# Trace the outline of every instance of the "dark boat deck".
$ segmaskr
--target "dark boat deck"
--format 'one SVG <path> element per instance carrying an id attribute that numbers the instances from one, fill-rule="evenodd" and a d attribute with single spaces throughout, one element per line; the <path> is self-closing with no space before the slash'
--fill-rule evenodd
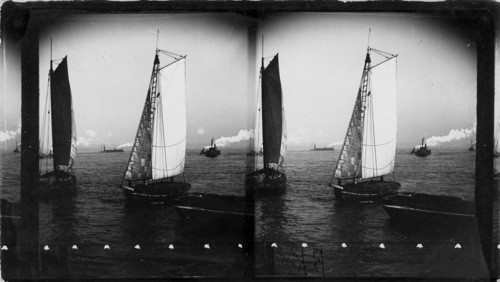
<path id="1" fill-rule="evenodd" d="M 386 196 L 392 195 L 397 192 L 401 186 L 401 184 L 397 182 L 382 181 L 376 180 L 377 181 L 370 180 L 372 181 L 366 181 L 354 183 L 347 183 L 340 185 L 330 185 L 333 187 L 336 198 L 350 200 L 355 200 L 359 201 L 368 200 L 379 200 Z"/>
<path id="2" fill-rule="evenodd" d="M 285 192 L 286 188 L 286 176 L 283 172 L 269 168 L 265 168 L 251 173 L 246 175 L 245 180 L 246 189 L 248 194 L 257 196 L 274 195 L 281 194 Z"/>
<path id="3" fill-rule="evenodd" d="M 431 219 L 435 220 L 439 219 L 447 221 L 466 220 L 472 220 L 475 216 L 475 203 L 472 201 L 466 201 L 459 198 L 439 195 L 431 195 L 416 193 L 401 193 L 384 198 L 383 207 L 390 216 L 396 220 L 405 221 L 415 221 L 422 220 L 427 222 Z"/>
<path id="4" fill-rule="evenodd" d="M 253 213 L 249 214 L 247 212 L 249 208 L 252 209 L 253 203 L 249 202 L 245 202 L 245 198 L 240 196 L 225 195 L 209 194 L 197 193 L 193 193 L 186 196 L 180 198 L 175 201 L 175 206 L 181 206 L 202 209 L 208 211 L 212 211 L 215 213 L 220 212 L 233 214 L 248 215 L 253 216 Z"/>
<path id="5" fill-rule="evenodd" d="M 159 203 L 172 202 L 176 198 L 186 195 L 191 186 L 189 183 L 181 182 L 163 181 L 146 184 L 138 183 L 130 183 L 133 185 L 121 185 L 121 187 L 124 192 L 126 197 L 130 202 L 141 203 Z"/>

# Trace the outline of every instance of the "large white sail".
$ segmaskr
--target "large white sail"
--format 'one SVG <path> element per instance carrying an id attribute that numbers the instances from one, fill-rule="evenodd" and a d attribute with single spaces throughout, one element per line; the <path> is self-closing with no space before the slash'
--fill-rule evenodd
<path id="1" fill-rule="evenodd" d="M 159 71 L 159 88 L 156 100 L 156 107 L 154 114 L 152 144 L 152 178 L 156 180 L 164 178 L 171 177 L 181 174 L 184 170 L 186 143 L 186 114 L 185 91 L 185 59 L 183 58 L 168 66 Z"/>
<path id="2" fill-rule="evenodd" d="M 369 91 L 366 98 L 362 147 L 362 178 L 368 178 L 386 175 L 392 172 L 394 168 L 394 164 L 396 148 L 397 122 L 396 107 L 396 65 L 397 59 L 394 57 L 370 69 Z"/>

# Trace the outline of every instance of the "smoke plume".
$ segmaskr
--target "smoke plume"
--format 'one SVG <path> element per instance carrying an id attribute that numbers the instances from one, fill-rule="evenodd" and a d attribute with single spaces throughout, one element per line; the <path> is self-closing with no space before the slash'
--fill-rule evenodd
<path id="1" fill-rule="evenodd" d="M 6 141 L 15 139 L 21 132 L 21 121 L 19 121 L 18 124 L 18 128 L 15 130 L 10 130 L 0 131 L 0 142 L 4 142 Z"/>
<path id="2" fill-rule="evenodd" d="M 453 129 L 447 134 L 449 135 L 441 136 L 433 136 L 427 139 L 426 141 L 427 145 L 432 146 L 438 146 L 442 144 L 442 143 L 446 143 L 452 141 L 459 140 L 472 137 L 476 132 L 476 127 L 477 123 L 475 120 L 471 129 Z"/>
<path id="3" fill-rule="evenodd" d="M 229 146 L 234 143 L 237 143 L 243 141 L 249 140 L 253 135 L 253 130 L 240 130 L 237 135 L 229 137 L 221 137 L 214 141 L 217 146 L 222 147 Z"/>
<path id="4" fill-rule="evenodd" d="M 122 148 L 129 147 L 133 146 L 133 143 L 131 142 L 127 142 L 129 143 L 122 144 L 116 147 L 118 148 Z"/>

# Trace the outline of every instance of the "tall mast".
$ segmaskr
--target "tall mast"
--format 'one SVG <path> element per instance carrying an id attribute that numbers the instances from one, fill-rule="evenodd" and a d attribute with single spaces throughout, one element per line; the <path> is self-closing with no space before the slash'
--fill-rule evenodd
<path id="1" fill-rule="evenodd" d="M 52 37 L 50 40 L 50 60 L 49 79 L 49 90 L 51 94 L 49 95 L 52 95 L 51 82 L 51 77 L 53 73 L 53 64 L 52 45 Z M 52 121 L 52 118 L 50 114 L 52 111 L 52 109 L 50 109 L 49 112 L 49 127 Z M 54 160 L 53 165 L 53 170 L 56 171 L 58 167 L 58 166 Z M 52 134 L 49 130 L 48 135 L 53 134 L 55 133 L 53 131 Z M 51 99 L 51 97 L 47 96 L 47 99 Z M 49 148 L 49 156 L 51 151 Z M 52 140 L 54 140 L 54 138 L 52 135 Z M 52 102 L 50 105 L 51 105 L 52 108 Z M 50 145 L 49 141 L 48 144 L 49 145 Z"/>
<path id="2" fill-rule="evenodd" d="M 52 64 L 53 60 L 51 59 L 53 58 L 52 55 L 52 37 L 50 40 L 50 74 L 52 74 L 52 69 L 53 71 Z"/>
<path id="3" fill-rule="evenodd" d="M 264 35 L 262 35 L 261 61 L 261 102 L 262 104 L 264 92 L 263 89 L 263 83 L 264 63 Z M 264 118 L 264 114 L 262 110 L 262 106 L 261 104 L 262 126 L 262 131 L 264 135 L 265 129 L 264 130 L 265 123 Z M 267 168 L 268 165 L 267 162 L 266 154 L 264 152 L 263 154 L 263 162 L 264 168 Z M 266 145 L 263 142 L 263 144 L 264 149 Z"/>

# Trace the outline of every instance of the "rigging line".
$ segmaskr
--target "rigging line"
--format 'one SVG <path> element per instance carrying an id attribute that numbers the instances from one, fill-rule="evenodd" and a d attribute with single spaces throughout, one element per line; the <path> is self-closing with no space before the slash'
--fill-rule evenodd
<path id="1" fill-rule="evenodd" d="M 385 56 L 385 55 L 390 55 L 390 57 L 394 57 L 398 55 L 397 54 L 395 55 L 396 54 L 391 54 L 391 53 L 380 50 L 373 48 L 368 48 L 371 50 L 379 54 L 380 55 Z M 382 54 L 386 54 L 384 55 Z"/>
<path id="2" fill-rule="evenodd" d="M 157 48 L 157 50 L 165 54 L 178 56 L 182 56 L 181 55 L 167 50 L 162 50 L 164 49 Z"/>
<path id="3" fill-rule="evenodd" d="M 397 58 L 397 56 L 393 57 L 392 57 L 385 60 L 375 65 L 370 67 L 370 70 L 388 61 L 392 59 Z"/>
<path id="4" fill-rule="evenodd" d="M 188 55 L 184 56 L 180 58 L 179 58 L 172 62 L 162 67 L 159 67 L 158 70 L 159 71 L 171 65 L 176 63 L 181 60 L 186 58 L 187 56 Z"/>
<path id="5" fill-rule="evenodd" d="M 176 146 L 182 143 L 187 139 L 185 138 L 177 143 L 169 145 L 165 145 L 161 146 L 157 145 L 152 145 L 152 147 L 159 148 L 168 148 Z"/>
<path id="6" fill-rule="evenodd" d="M 161 169 L 153 167 L 152 168 L 153 170 L 160 171 L 170 171 L 175 170 L 179 167 L 185 162 L 185 158 L 180 162 L 179 163 L 179 164 L 174 167 L 170 169 L 166 168 L 168 169 Z M 169 177 L 174 177 L 172 176 L 166 176 Z"/>
<path id="7" fill-rule="evenodd" d="M 371 92 L 371 82 L 369 79 L 369 83 L 368 88 L 371 97 L 370 98 L 370 106 L 371 124 L 372 122 L 371 127 L 373 139 L 373 140 L 374 145 L 376 142 L 375 129 L 374 114 L 373 99 L 373 95 Z M 375 161 L 375 168 L 377 169 L 376 165 L 377 163 L 377 159 L 376 152 L 377 154 L 375 147 L 371 147 L 374 149 L 372 151 L 373 157 Z"/>
<path id="8" fill-rule="evenodd" d="M 379 147 L 384 146 L 393 142 L 397 137 L 395 137 L 389 141 L 386 142 L 382 144 L 362 144 L 363 146 L 370 147 Z"/>
<path id="9" fill-rule="evenodd" d="M 157 49 L 159 52 L 170 57 L 175 58 L 182 57 L 182 55 L 174 53 L 169 51 L 158 49 Z"/>
<path id="10" fill-rule="evenodd" d="M 62 61 L 65 57 L 61 58 L 55 59 L 52 59 L 52 62 L 58 62 Z"/>
<path id="11" fill-rule="evenodd" d="M 388 164 L 382 167 L 378 168 L 374 168 L 366 166 L 362 166 L 363 168 L 376 171 L 381 170 L 390 166 L 394 163 L 395 159 L 394 157 Z"/>
<path id="12" fill-rule="evenodd" d="M 160 126 L 162 141 L 163 145 L 166 141 L 165 128 L 164 124 L 163 113 L 163 101 L 162 103 L 163 98 L 161 94 L 160 94 L 159 98 L 161 98 L 156 101 L 160 101 L 157 103 L 161 105 L 160 106 L 156 108 L 159 108 L 160 120 Z M 167 167 L 168 167 L 168 162 L 166 146 L 162 146 L 162 150 L 163 154 L 162 153 L 164 167 L 167 168 L 166 171 L 169 171 Z M 161 84 L 159 92 L 161 93 Z M 160 170 L 165 171 L 165 168 Z M 156 147 L 161 147 L 159 146 L 153 146 Z M 154 168 L 152 169 L 159 170 L 155 168 Z M 168 177 L 168 175 L 165 176 Z M 159 119 L 154 119 L 157 120 Z"/>

